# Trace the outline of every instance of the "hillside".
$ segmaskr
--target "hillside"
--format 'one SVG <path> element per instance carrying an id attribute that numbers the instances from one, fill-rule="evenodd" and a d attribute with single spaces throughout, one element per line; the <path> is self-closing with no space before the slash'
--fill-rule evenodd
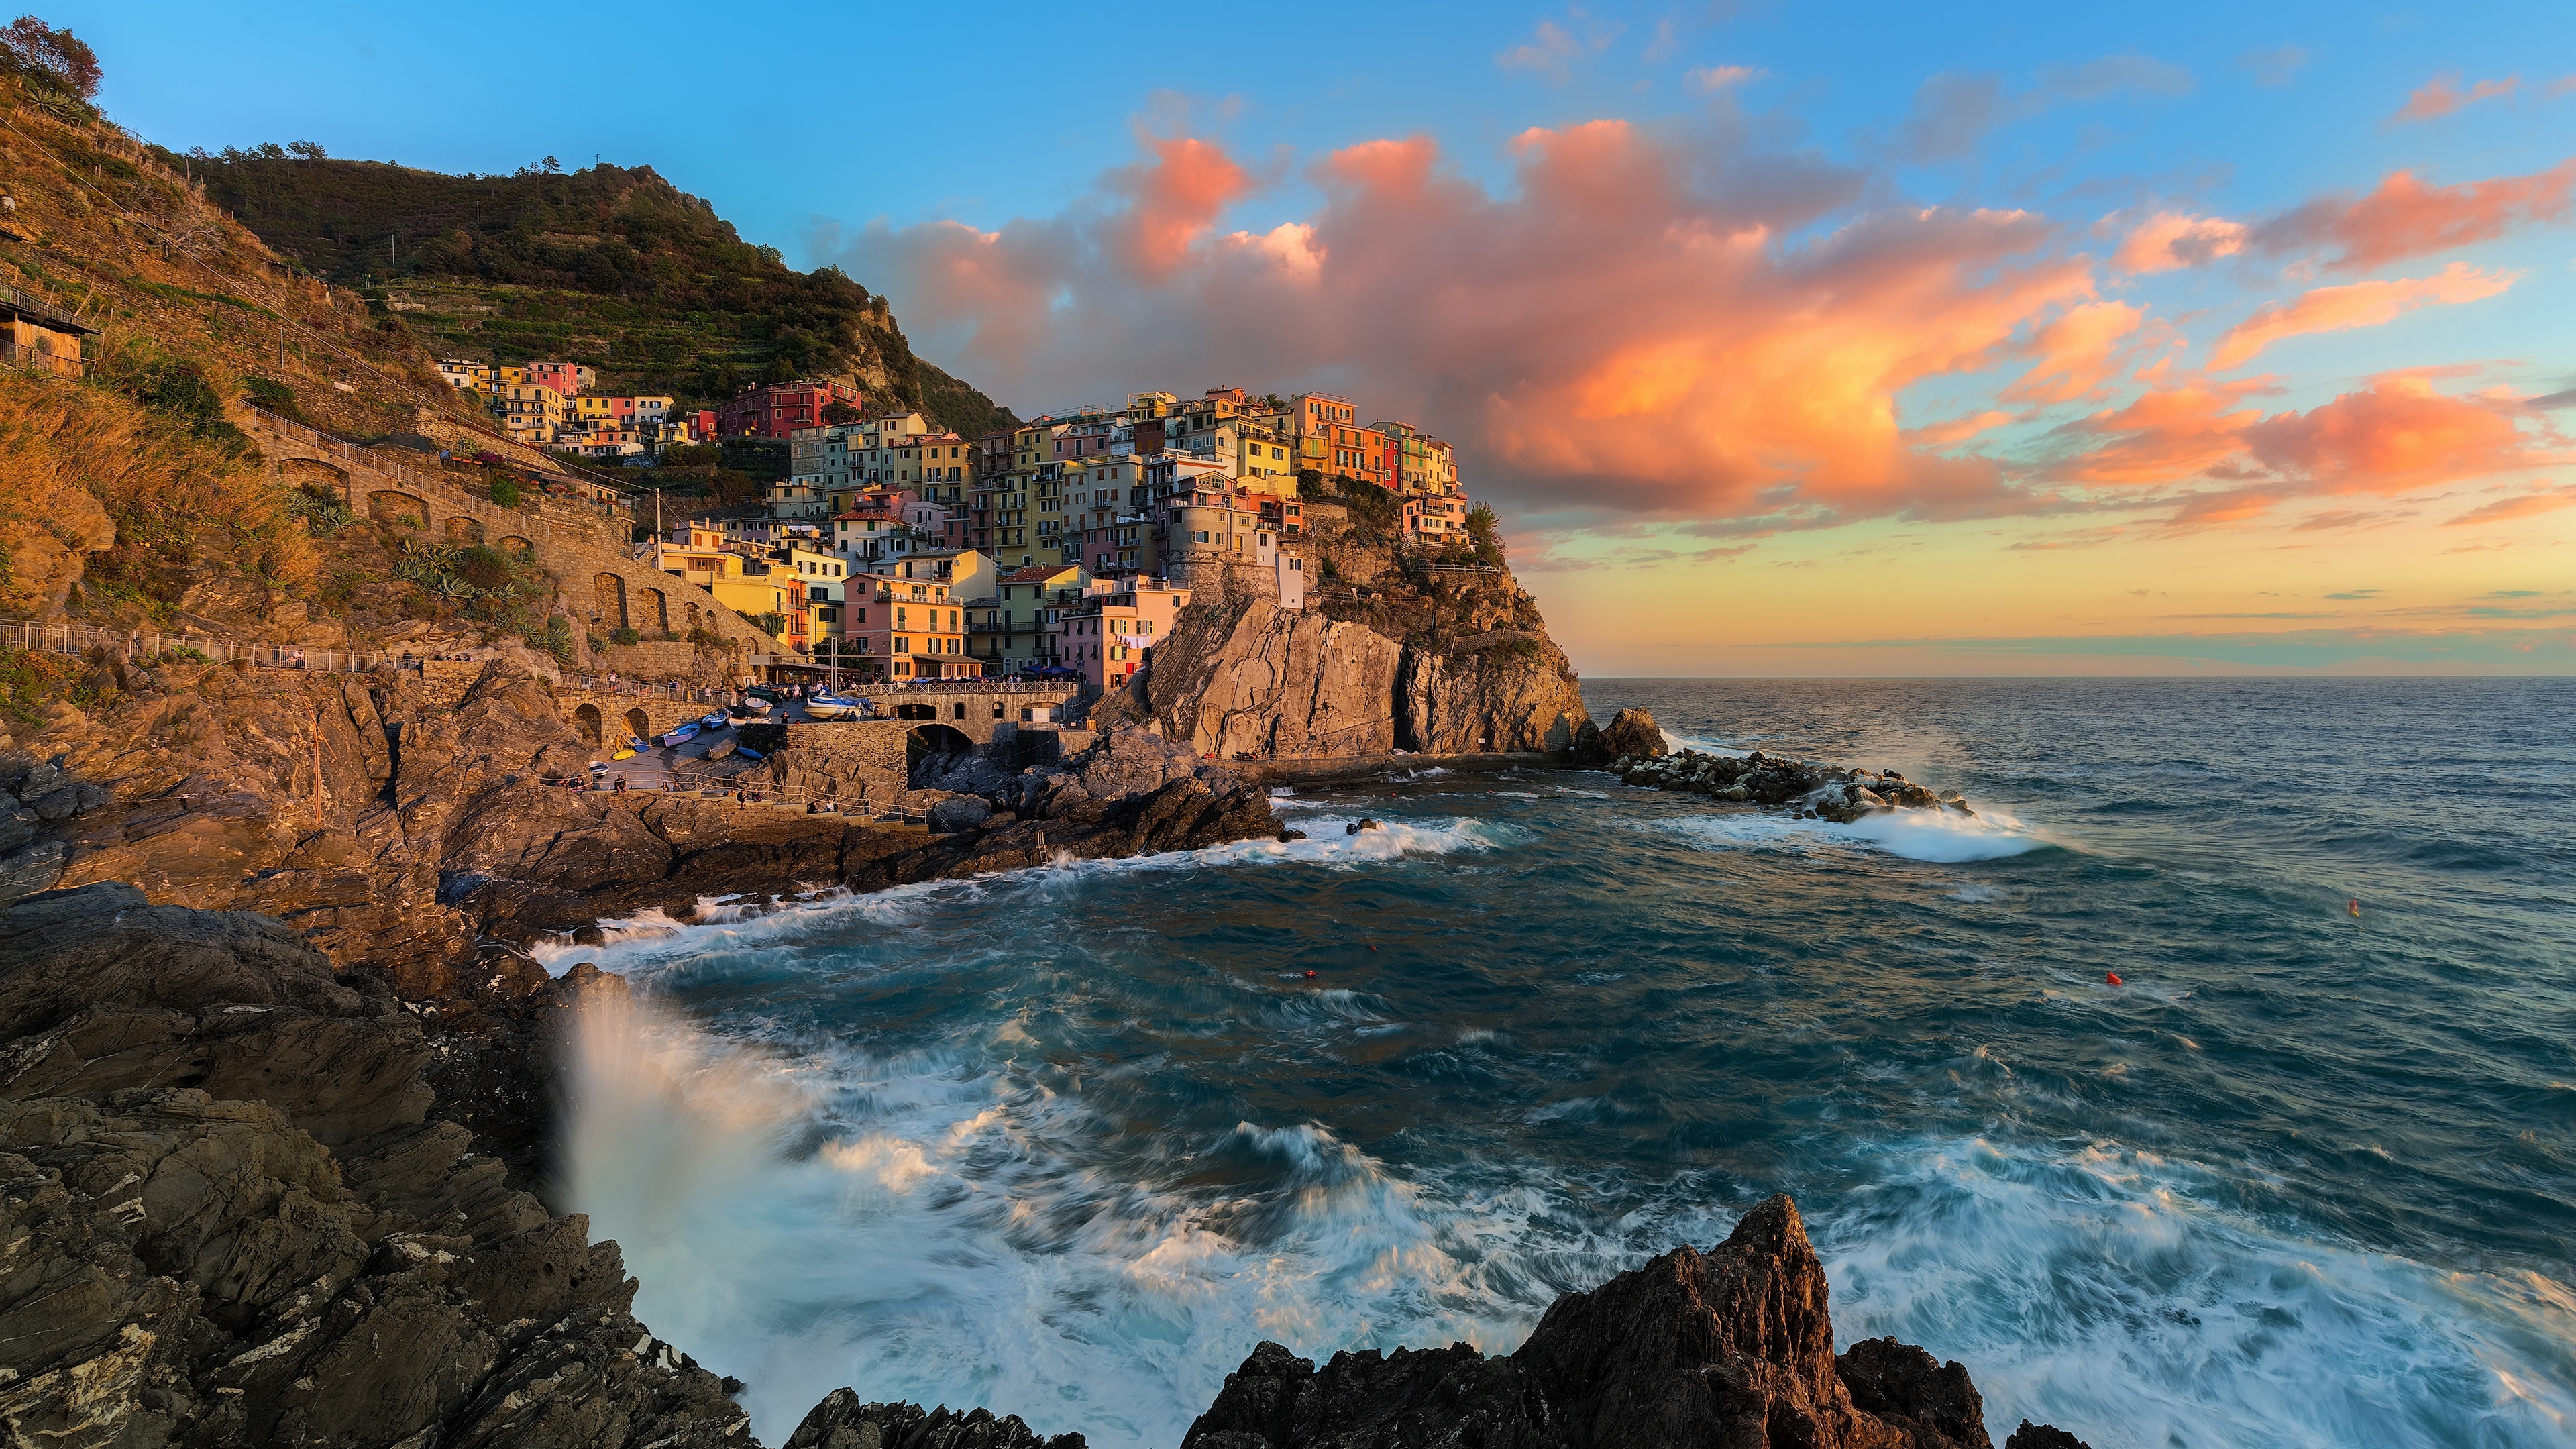
<path id="1" fill-rule="evenodd" d="M 440 354 L 474 356 L 512 364 L 539 357 L 570 358 L 600 369 L 603 390 L 671 393 L 690 403 L 717 403 L 748 385 L 799 377 L 840 377 L 969 436 L 1016 421 L 985 395 L 913 354 L 885 300 L 833 269 L 796 273 L 770 248 L 749 245 L 702 199 L 682 192 L 652 170 L 603 164 L 568 174 L 532 166 L 515 175 L 455 176 L 380 162 L 340 160 L 269 146 L 212 156 L 163 153 L 165 162 L 203 174 L 207 195 L 282 255 L 404 317 Z"/>

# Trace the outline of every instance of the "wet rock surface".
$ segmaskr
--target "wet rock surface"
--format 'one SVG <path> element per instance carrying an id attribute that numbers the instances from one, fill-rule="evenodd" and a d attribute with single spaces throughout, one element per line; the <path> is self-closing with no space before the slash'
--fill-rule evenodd
<path id="1" fill-rule="evenodd" d="M 1794 816 L 1850 823 L 1872 813 L 1900 809 L 1938 809 L 1972 817 L 1975 813 L 1957 790 L 1935 790 L 1910 781 L 1898 771 L 1839 766 L 1753 752 L 1741 757 L 1714 755 L 1691 749 L 1664 754 L 1661 733 L 1645 710 L 1623 710 L 1613 724 L 1627 743 L 1652 743 L 1651 752 L 1625 750 L 1610 756 L 1607 767 L 1632 786 L 1699 793 L 1714 799 L 1784 809 Z M 1602 735 L 1606 754 L 1611 732 Z"/>
<path id="2" fill-rule="evenodd" d="M 1264 788 L 1144 728 L 1129 726 L 1109 730 L 1095 746 L 1057 765 L 1038 766 L 997 779 L 987 796 L 944 799 L 933 811 L 934 829 L 944 814 L 961 829 L 850 871 L 846 883 L 863 888 L 1040 866 L 1061 858 L 1098 859 L 1197 849 L 1248 839 L 1278 837 L 1281 829 Z M 973 827 L 962 824 L 978 804 L 987 807 Z M 944 777 L 944 783 L 963 783 L 968 777 L 962 771 Z"/>
<path id="3" fill-rule="evenodd" d="M 960 1414 L 942 1407 L 928 1410 L 910 1403 L 863 1403 L 852 1389 L 837 1389 L 808 1413 L 787 1442 L 787 1449 L 1087 1449 L 1087 1439 L 1077 1432 L 1042 1438 L 1016 1416 L 996 1417 L 980 1407 Z"/>
<path id="4" fill-rule="evenodd" d="M 0 1085 L 0 1418 L 14 1441 L 70 1446 L 533 1445 L 742 1445 L 752 1441 L 721 1383 L 639 1324 L 616 1245 L 589 1243 L 586 1222 L 515 1190 L 463 1125 L 431 1117 L 427 1038 L 412 1012 L 377 981 L 340 978 L 328 960 L 275 919 L 147 904 L 131 886 L 95 886 L 29 898 L 0 913 L 0 1025 L 14 1069 Z"/>
<path id="5" fill-rule="evenodd" d="M 1705 1254 L 1684 1247 L 1589 1292 L 1560 1297 L 1520 1351 L 1490 1359 L 1469 1347 L 1338 1354 L 1320 1370 L 1277 1344 L 1261 1344 L 1187 1433 L 1183 1449 L 1394 1449 L 1398 1446 L 1486 1446 L 1492 1449 L 1608 1449 L 1612 1446 L 1803 1446 L 1807 1449 L 1991 1449 L 1979 1398 L 1964 1368 L 1892 1340 L 1867 1342 L 1836 1358 L 1824 1275 L 1790 1199 L 1777 1196 L 1746 1215 L 1726 1243 Z"/>

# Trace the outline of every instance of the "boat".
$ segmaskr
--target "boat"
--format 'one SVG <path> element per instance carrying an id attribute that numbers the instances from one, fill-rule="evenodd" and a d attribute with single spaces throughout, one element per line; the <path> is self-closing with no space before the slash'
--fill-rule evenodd
<path id="1" fill-rule="evenodd" d="M 864 718 L 869 712 L 868 701 L 854 700 L 831 694 L 821 694 L 805 700 L 805 713 L 809 719 L 824 721 L 842 721 Z"/>
<path id="2" fill-rule="evenodd" d="M 666 746 L 676 747 L 687 743 L 695 738 L 701 728 L 694 722 L 683 724 L 659 737 L 660 743 Z"/>
<path id="3" fill-rule="evenodd" d="M 620 761 L 635 758 L 637 752 L 632 749 L 621 749 L 612 755 L 613 760 Z"/>
<path id="4" fill-rule="evenodd" d="M 750 747 L 737 745 L 734 751 L 734 758 L 755 762 L 763 761 L 766 757 L 763 753 Z"/>
<path id="5" fill-rule="evenodd" d="M 709 730 L 726 728 L 731 722 L 731 718 L 724 710 L 716 710 L 700 718 L 699 724 Z"/>
<path id="6" fill-rule="evenodd" d="M 765 716 L 773 709 L 773 702 L 765 697 L 749 696 L 743 703 L 733 707 L 735 713 L 756 717 Z"/>

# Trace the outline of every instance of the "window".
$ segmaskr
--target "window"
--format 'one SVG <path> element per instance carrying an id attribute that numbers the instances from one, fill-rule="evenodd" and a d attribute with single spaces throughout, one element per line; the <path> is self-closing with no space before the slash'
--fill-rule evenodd
<path id="1" fill-rule="evenodd" d="M 906 654 L 910 652 L 910 643 L 908 638 L 898 636 L 893 641 L 895 653 Z"/>

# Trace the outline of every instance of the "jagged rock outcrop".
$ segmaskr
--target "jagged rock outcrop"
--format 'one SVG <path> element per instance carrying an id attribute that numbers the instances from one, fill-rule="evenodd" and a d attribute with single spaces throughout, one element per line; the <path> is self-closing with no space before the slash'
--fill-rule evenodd
<path id="1" fill-rule="evenodd" d="M 1635 706 L 1619 710 L 1609 726 L 1599 732 L 1597 751 L 1598 757 L 1605 760 L 1626 757 L 1643 760 L 1661 757 L 1668 752 L 1665 736 L 1649 711 Z"/>
<path id="2" fill-rule="evenodd" d="M 719 1381 L 638 1324 L 616 1245 L 589 1243 L 584 1218 L 549 1214 L 455 1123 L 432 1120 L 423 1070 L 431 1048 L 413 1012 L 373 980 L 347 977 L 275 919 L 151 905 L 131 886 L 97 885 L 24 899 L 0 913 L 0 1029 L 10 1070 L 0 1085 L 0 1419 L 13 1441 L 72 1446 L 673 1446 L 748 1445 L 747 1422 Z"/>
<path id="3" fill-rule="evenodd" d="M 1321 1370 L 1275 1343 L 1258 1347 L 1184 1437 L 1183 1449 L 1621 1449 L 1714 1449 L 1794 1445 L 1806 1449 L 1991 1449 L 1981 1402 L 1964 1368 L 1889 1339 L 1863 1343 L 1838 1359 L 1833 1350 L 1826 1280 L 1791 1200 L 1777 1196 L 1748 1213 L 1723 1245 L 1704 1255 L 1685 1246 L 1592 1291 L 1560 1297 L 1520 1350 L 1489 1359 L 1469 1347 L 1338 1354 Z"/>
<path id="4" fill-rule="evenodd" d="M 863 1403 L 852 1389 L 836 1390 L 809 1412 L 787 1442 L 786 1449 L 1087 1449 L 1087 1439 L 1077 1432 L 1042 1438 L 1016 1416 L 996 1417 L 981 1407 L 960 1414 L 942 1407 L 928 1410 L 914 1404 Z"/>

